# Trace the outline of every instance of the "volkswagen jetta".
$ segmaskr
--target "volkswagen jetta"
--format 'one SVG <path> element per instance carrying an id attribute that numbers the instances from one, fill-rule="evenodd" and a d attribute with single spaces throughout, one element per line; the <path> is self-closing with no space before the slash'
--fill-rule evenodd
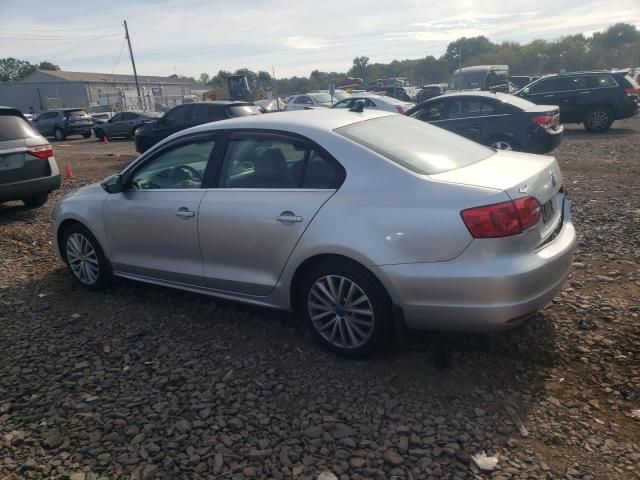
<path id="1" fill-rule="evenodd" d="M 121 172 L 98 184 L 84 187 L 57 203 L 53 219 L 58 252 L 77 281 L 89 289 L 103 289 L 117 276 L 270 307 L 296 310 L 306 321 L 317 341 L 342 355 L 363 356 L 372 352 L 390 337 L 394 328 L 489 331 L 518 325 L 542 308 L 562 285 L 569 272 L 575 241 L 569 202 L 563 193 L 561 172 L 554 157 L 494 150 L 412 118 L 379 111 L 324 110 L 240 118 L 197 126 L 174 135 L 157 144 Z"/>

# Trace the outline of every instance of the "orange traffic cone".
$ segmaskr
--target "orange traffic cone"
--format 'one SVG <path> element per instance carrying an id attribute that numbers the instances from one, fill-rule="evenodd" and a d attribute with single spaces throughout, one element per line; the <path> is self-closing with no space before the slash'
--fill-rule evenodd
<path id="1" fill-rule="evenodd" d="M 105 134 L 103 137 L 103 142 L 101 143 L 105 144 L 109 144 L 109 141 L 107 136 Z"/>
<path id="2" fill-rule="evenodd" d="M 75 177 L 70 166 L 70 165 L 67 164 L 65 168 L 65 179 L 75 179 Z"/>

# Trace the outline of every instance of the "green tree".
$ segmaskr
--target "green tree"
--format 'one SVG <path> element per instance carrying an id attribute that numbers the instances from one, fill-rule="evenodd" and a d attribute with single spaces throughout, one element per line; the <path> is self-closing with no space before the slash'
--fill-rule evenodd
<path id="1" fill-rule="evenodd" d="M 354 58 L 352 68 L 349 70 L 348 75 L 358 78 L 362 78 L 365 82 L 367 79 L 367 69 L 369 62 L 369 57 L 365 56 L 359 56 Z"/>
<path id="2" fill-rule="evenodd" d="M 210 80 L 210 75 L 207 73 L 201 73 L 198 79 L 198 81 L 200 84 L 207 85 Z"/>
<path id="3" fill-rule="evenodd" d="M 41 70 L 56 71 L 60 71 L 60 67 L 59 66 L 54 64 L 47 61 L 43 61 L 38 64 L 37 69 Z"/>
<path id="4" fill-rule="evenodd" d="M 34 71 L 35 71 L 36 67 L 27 61 L 15 59 L 14 57 L 0 59 L 0 81 L 5 82 L 15 82 L 25 77 Z"/>

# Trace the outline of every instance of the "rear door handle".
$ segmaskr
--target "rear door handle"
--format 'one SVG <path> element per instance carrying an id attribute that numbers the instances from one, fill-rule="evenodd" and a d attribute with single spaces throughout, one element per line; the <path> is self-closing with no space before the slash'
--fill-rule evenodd
<path id="1" fill-rule="evenodd" d="M 195 216 L 195 212 L 191 211 L 187 208 L 185 207 L 181 207 L 175 213 L 176 216 L 183 219 L 190 218 Z"/>
<path id="2" fill-rule="evenodd" d="M 283 223 L 283 224 L 298 223 L 303 221 L 303 217 L 295 215 L 293 212 L 289 211 L 284 211 L 277 217 L 276 218 L 277 221 Z"/>

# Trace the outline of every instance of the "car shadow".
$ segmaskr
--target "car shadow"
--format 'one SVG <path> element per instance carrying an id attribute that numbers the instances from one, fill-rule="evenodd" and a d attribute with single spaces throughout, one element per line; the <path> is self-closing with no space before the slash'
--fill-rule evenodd
<path id="1" fill-rule="evenodd" d="M 599 138 L 603 137 L 611 137 L 635 135 L 639 132 L 632 128 L 625 127 L 617 128 L 615 126 L 603 133 L 593 133 L 588 131 L 584 129 L 564 129 L 564 135 L 573 138 L 591 138 L 595 136 Z"/>
<path id="2" fill-rule="evenodd" d="M 0 204 L 0 225 L 4 225 L 16 222 L 30 223 L 37 221 L 37 208 L 31 208 L 24 205 L 20 202 L 10 202 L 6 203 Z"/>

